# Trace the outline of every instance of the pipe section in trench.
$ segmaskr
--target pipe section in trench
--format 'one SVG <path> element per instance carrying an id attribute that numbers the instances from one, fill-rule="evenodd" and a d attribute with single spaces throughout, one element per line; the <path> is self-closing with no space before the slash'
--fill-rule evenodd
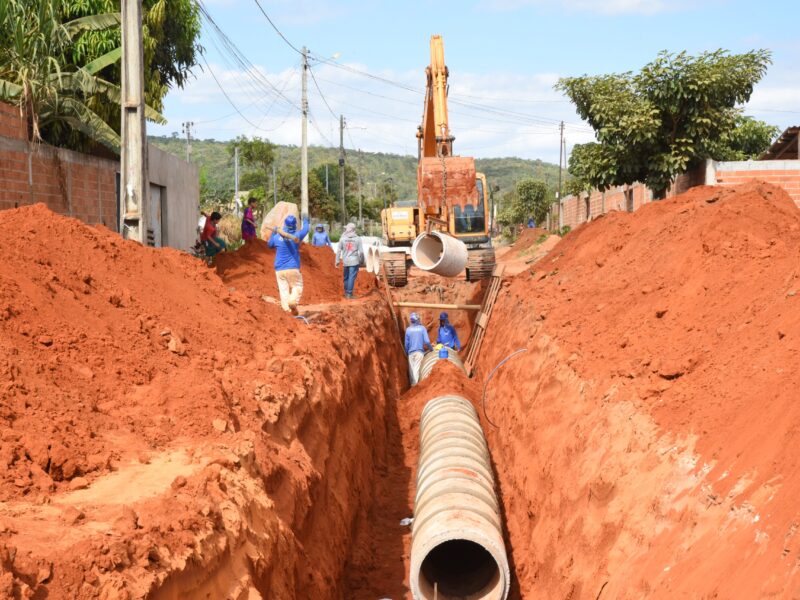
<path id="1" fill-rule="evenodd" d="M 468 251 L 465 244 L 452 236 L 436 231 L 428 233 L 423 233 L 416 238 L 412 246 L 411 253 L 412 259 L 416 267 L 425 271 L 447 277 L 455 277 L 464 271 L 468 260 Z"/>
<path id="2" fill-rule="evenodd" d="M 503 540 L 501 519 L 489 454 L 477 413 L 471 403 L 461 396 L 449 395 L 434 398 L 425 405 L 420 421 L 420 454 L 417 472 L 410 573 L 410 587 L 415 600 L 451 600 L 467 598 L 471 600 L 506 600 L 510 586 L 510 570 Z"/>
<path id="3" fill-rule="evenodd" d="M 447 358 L 439 358 L 439 350 L 433 350 L 426 353 L 420 365 L 420 370 L 419 381 L 426 379 L 431 373 L 434 367 L 438 362 L 440 360 L 445 360 L 450 362 L 457 366 L 464 374 L 466 377 L 466 370 L 458 354 L 455 350 L 448 347 L 444 347 L 447 351 Z"/>

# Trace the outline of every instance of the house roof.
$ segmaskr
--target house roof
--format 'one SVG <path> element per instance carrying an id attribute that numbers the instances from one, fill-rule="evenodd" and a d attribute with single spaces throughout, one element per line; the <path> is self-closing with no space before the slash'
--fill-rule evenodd
<path id="1" fill-rule="evenodd" d="M 796 160 L 799 158 L 798 153 L 798 145 L 800 142 L 800 126 L 793 126 L 786 129 L 764 154 L 761 155 L 758 160 Z"/>

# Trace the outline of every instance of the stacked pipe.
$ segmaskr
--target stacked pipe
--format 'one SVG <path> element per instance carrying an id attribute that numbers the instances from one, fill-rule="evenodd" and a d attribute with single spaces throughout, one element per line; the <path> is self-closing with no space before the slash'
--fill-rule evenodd
<path id="1" fill-rule="evenodd" d="M 510 572 L 503 540 L 499 505 L 494 490 L 494 480 L 488 450 L 476 411 L 468 400 L 459 396 L 449 395 L 434 398 L 425 405 L 420 421 L 420 455 L 417 475 L 411 555 L 410 586 L 415 600 L 506 600 L 510 585 Z"/>
<path id="2" fill-rule="evenodd" d="M 463 364 L 456 351 L 448 347 L 443 347 L 443 350 L 447 350 L 447 357 L 442 359 L 439 355 L 439 351 L 435 350 L 426 353 L 420 365 L 420 370 L 419 381 L 421 381 L 428 377 L 432 371 L 436 363 L 440 360 L 446 360 L 456 365 L 466 376 L 466 371 Z"/>

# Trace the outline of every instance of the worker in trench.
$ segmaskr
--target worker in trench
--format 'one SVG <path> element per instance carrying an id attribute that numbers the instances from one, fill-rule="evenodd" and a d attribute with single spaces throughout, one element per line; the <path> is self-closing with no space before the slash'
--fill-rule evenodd
<path id="1" fill-rule="evenodd" d="M 295 216 L 289 214 L 285 219 L 282 231 L 274 230 L 268 242 L 268 247 L 276 249 L 274 265 L 280 296 L 281 307 L 286 311 L 295 315 L 299 314 L 298 305 L 303 289 L 303 280 L 300 268 L 300 245 L 308 233 L 309 229 L 308 218 L 304 216 L 301 230 L 297 232 L 297 220 Z"/>
<path id="2" fill-rule="evenodd" d="M 409 381 L 412 386 L 416 385 L 419 380 L 420 370 L 421 364 L 426 350 L 431 350 L 432 348 L 427 330 L 421 323 L 419 315 L 413 311 L 410 316 L 410 324 L 405 333 L 405 350 L 408 357 L 408 361 Z"/>
<path id="3" fill-rule="evenodd" d="M 359 268 L 363 258 L 363 251 L 361 239 L 356 233 L 356 227 L 354 223 L 348 223 L 343 234 L 339 241 L 338 250 L 335 262 L 337 269 L 340 262 L 343 264 L 343 277 L 345 298 L 349 299 L 353 299 L 353 292 Z"/>
<path id="4" fill-rule="evenodd" d="M 449 321 L 449 317 L 447 312 L 441 312 L 439 318 L 439 328 L 437 338 L 437 343 L 460 352 L 461 350 L 461 346 L 456 329 Z"/>

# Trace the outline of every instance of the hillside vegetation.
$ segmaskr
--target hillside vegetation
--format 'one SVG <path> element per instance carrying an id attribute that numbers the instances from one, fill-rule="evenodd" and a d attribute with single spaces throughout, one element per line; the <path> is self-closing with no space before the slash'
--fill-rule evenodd
<path id="1" fill-rule="evenodd" d="M 401 199 L 416 199 L 416 156 L 369 152 L 347 151 L 347 164 L 355 170 L 361 181 L 361 192 L 365 198 L 380 198 L 382 188 L 392 185 L 396 198 Z M 555 187 L 558 177 L 558 166 L 541 161 L 510 157 L 506 158 L 477 159 L 477 169 L 485 174 L 491 186 L 498 186 L 501 194 L 513 190 L 516 182 L 524 178 L 542 179 L 551 187 Z M 228 151 L 226 142 L 210 140 L 192 140 L 191 161 L 201 168 L 201 176 L 205 181 L 204 190 L 232 193 L 234 177 L 233 160 Z M 299 165 L 300 149 L 295 146 L 276 146 L 276 170 L 280 172 Z M 309 147 L 309 170 L 327 163 L 337 164 L 338 159 L 338 148 Z M 150 137 L 151 142 L 158 147 L 179 156 L 186 156 L 186 141 L 179 137 Z M 330 188 L 335 188 L 338 175 L 338 168 L 329 167 Z"/>

